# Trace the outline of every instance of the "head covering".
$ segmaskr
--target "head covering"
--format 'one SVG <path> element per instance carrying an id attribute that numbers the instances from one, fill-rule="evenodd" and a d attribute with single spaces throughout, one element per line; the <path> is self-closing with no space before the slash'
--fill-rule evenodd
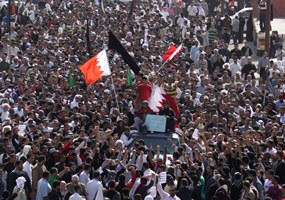
<path id="1" fill-rule="evenodd" d="M 24 188 L 24 185 L 26 181 L 26 180 L 22 175 L 20 178 L 19 176 L 16 180 L 16 184 L 17 186 L 20 190 L 21 192 Z"/>
<path id="2" fill-rule="evenodd" d="M 119 141 L 118 139 L 115 143 L 115 145 L 121 144 L 124 148 L 124 144 L 123 141 L 119 139 Z"/>
<path id="3" fill-rule="evenodd" d="M 49 150 L 49 153 L 53 154 L 52 153 L 60 152 L 54 148 L 52 148 Z"/>
<path id="4" fill-rule="evenodd" d="M 147 195 L 144 199 L 145 200 L 154 200 L 154 199 L 151 195 Z"/>
<path id="5" fill-rule="evenodd" d="M 23 153 L 26 155 L 28 155 L 29 151 L 30 151 L 31 147 L 30 145 L 25 145 L 23 149 Z"/>

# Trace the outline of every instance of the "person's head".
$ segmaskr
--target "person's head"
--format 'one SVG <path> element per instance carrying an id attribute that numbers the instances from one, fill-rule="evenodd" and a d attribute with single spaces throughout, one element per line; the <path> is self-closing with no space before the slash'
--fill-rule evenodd
<path id="1" fill-rule="evenodd" d="M 16 154 L 12 153 L 11 155 L 10 153 L 10 157 L 9 162 L 14 163 L 15 163 L 17 159 Z"/>
<path id="2" fill-rule="evenodd" d="M 53 185 L 53 189 L 57 191 L 59 190 L 60 186 L 60 181 L 56 180 L 57 181 L 54 181 Z"/>
<path id="3" fill-rule="evenodd" d="M 142 102 L 142 106 L 146 108 L 148 107 L 149 102 L 146 100 Z"/>
<path id="4" fill-rule="evenodd" d="M 42 155 L 38 157 L 38 163 L 42 165 L 43 164 L 44 164 L 46 160 L 45 158 L 46 157 Z"/>
<path id="5" fill-rule="evenodd" d="M 272 180 L 274 173 L 275 172 L 271 169 L 266 170 L 266 173 L 265 174 L 267 179 Z"/>
<path id="6" fill-rule="evenodd" d="M 176 191 L 175 186 L 170 186 L 169 191 L 169 193 L 171 197 L 175 197 L 176 193 Z"/>
<path id="7" fill-rule="evenodd" d="M 142 77 L 142 82 L 143 84 L 147 84 L 148 77 L 145 75 Z"/>
<path id="8" fill-rule="evenodd" d="M 277 151 L 276 155 L 277 159 L 278 160 L 282 160 L 283 154 L 283 152 L 281 151 Z"/>
<path id="9" fill-rule="evenodd" d="M 50 174 L 48 171 L 47 171 L 43 172 L 43 173 L 42 177 L 47 180 L 49 180 Z"/>
<path id="10" fill-rule="evenodd" d="M 17 169 L 21 171 L 23 170 L 23 161 L 19 160 L 18 159 L 15 163 Z"/>
<path id="11" fill-rule="evenodd" d="M 235 180 L 239 180 L 243 177 L 242 176 L 240 172 L 236 172 L 234 175 Z"/>
<path id="12" fill-rule="evenodd" d="M 248 191 L 250 188 L 250 182 L 247 180 L 243 182 L 243 186 L 246 191 Z"/>
<path id="13" fill-rule="evenodd" d="M 252 64 L 252 57 L 249 56 L 248 59 L 248 63 L 251 64 Z"/>
<path id="14" fill-rule="evenodd" d="M 188 186 L 188 180 L 186 178 L 182 178 L 181 181 L 181 187 L 184 188 Z"/>
<path id="15" fill-rule="evenodd" d="M 279 184 L 280 178 L 279 176 L 275 175 L 274 174 L 272 181 L 273 184 L 275 185 Z"/>
<path id="16" fill-rule="evenodd" d="M 108 185 L 109 190 L 114 190 L 116 185 L 115 181 L 113 180 L 111 180 Z"/>
<path id="17" fill-rule="evenodd" d="M 206 169 L 206 171 L 208 175 L 213 174 L 213 172 L 215 169 L 215 167 L 211 165 L 208 165 Z"/>
<path id="18" fill-rule="evenodd" d="M 86 172 L 90 172 L 91 168 L 92 167 L 88 164 L 87 163 L 84 167 L 84 169 Z"/>
<path id="19" fill-rule="evenodd" d="M 224 178 L 219 178 L 217 181 L 217 185 L 220 187 L 226 184 L 226 182 Z"/>
<path id="20" fill-rule="evenodd" d="M 253 180 L 254 179 L 257 177 L 257 172 L 254 170 L 250 170 L 250 172 L 249 173 Z"/>
<path id="21" fill-rule="evenodd" d="M 138 193 L 134 195 L 134 200 L 142 200 L 142 198 L 141 194 L 138 194 Z"/>
<path id="22" fill-rule="evenodd" d="M 122 173 L 119 177 L 119 182 L 121 183 L 125 183 L 125 177 Z"/>
<path id="23" fill-rule="evenodd" d="M 144 162 L 142 168 L 144 172 L 146 170 L 149 169 L 149 164 L 146 162 Z"/>
<path id="24" fill-rule="evenodd" d="M 78 185 L 79 181 L 79 176 L 77 175 L 73 175 L 71 179 L 73 184 Z"/>
<path id="25" fill-rule="evenodd" d="M 74 188 L 74 192 L 76 193 L 80 193 L 81 191 L 81 187 L 79 185 L 75 185 Z"/>
<path id="26" fill-rule="evenodd" d="M 34 161 L 34 155 L 32 154 L 28 154 L 27 156 L 27 160 L 31 165 Z"/>
<path id="27" fill-rule="evenodd" d="M 95 171 L 94 174 L 93 174 L 95 179 L 100 179 L 100 175 L 99 171 Z"/>
<path id="28" fill-rule="evenodd" d="M 129 188 L 126 187 L 122 189 L 122 193 L 123 197 L 129 197 L 129 192 L 130 192 Z"/>
<path id="29" fill-rule="evenodd" d="M 66 182 L 64 181 L 60 181 L 60 188 L 59 186 L 60 191 L 65 191 L 66 189 Z"/>

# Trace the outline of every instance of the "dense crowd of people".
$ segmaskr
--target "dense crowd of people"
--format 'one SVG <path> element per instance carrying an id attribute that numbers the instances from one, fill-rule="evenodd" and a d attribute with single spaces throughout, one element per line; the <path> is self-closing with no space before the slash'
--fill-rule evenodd
<path id="1" fill-rule="evenodd" d="M 28 0 L 23 4 L 16 2 L 13 6 L 10 27 L 7 6 L 1 7 L 0 46 L 0 99 L 1 103 L 0 146 L 0 199 L 33 200 L 104 200 L 150 200 L 154 199 L 169 200 L 240 200 L 280 200 L 285 198 L 285 133 L 284 74 L 282 56 L 275 63 L 267 57 L 275 57 L 279 44 L 268 55 L 266 51 L 256 64 L 251 56 L 255 53 L 249 44 L 253 41 L 254 26 L 252 16 L 245 20 L 241 15 L 233 19 L 229 16 L 239 6 L 233 1 L 226 1 L 224 10 L 217 0 L 185 1 L 154 1 L 135 0 L 134 2 L 77 0 L 36 1 Z M 180 143 L 169 140 L 169 148 L 133 138 L 132 134 L 145 134 L 144 119 L 147 114 L 166 115 L 168 134 L 179 135 Z M 112 76 L 103 77 L 93 84 L 87 85 L 79 67 L 102 49 L 107 50 Z M 129 73 L 127 65 L 116 51 L 108 50 L 108 33 L 111 29 L 141 69 L 139 74 Z M 181 114 L 177 115 L 166 100 L 157 114 L 148 106 L 154 85 L 160 85 L 176 102 Z M 170 46 L 183 44 L 182 52 L 165 64 L 162 56 Z M 236 1 L 247 6 L 251 1 Z M 226 14 L 224 18 L 220 13 L 223 9 Z M 277 39 L 272 40 L 273 47 Z"/>

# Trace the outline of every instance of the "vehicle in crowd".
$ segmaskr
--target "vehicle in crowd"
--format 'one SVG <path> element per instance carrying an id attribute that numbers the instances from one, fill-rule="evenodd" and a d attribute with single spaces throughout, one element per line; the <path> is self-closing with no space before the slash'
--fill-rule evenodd
<path id="1" fill-rule="evenodd" d="M 251 7 L 248 7 L 244 8 L 240 10 L 236 13 L 235 14 L 230 16 L 230 18 L 233 20 L 237 15 L 238 17 L 241 16 L 247 21 L 250 16 L 251 14 L 252 16 L 253 8 Z"/>
<path id="2" fill-rule="evenodd" d="M 230 16 L 231 20 L 235 19 L 236 15 L 237 17 L 242 16 L 245 21 L 244 30 L 245 33 L 247 29 L 247 22 L 250 16 L 252 15 L 253 9 L 252 7 L 247 7 L 245 8 L 244 8 L 239 11 L 233 15 Z"/>

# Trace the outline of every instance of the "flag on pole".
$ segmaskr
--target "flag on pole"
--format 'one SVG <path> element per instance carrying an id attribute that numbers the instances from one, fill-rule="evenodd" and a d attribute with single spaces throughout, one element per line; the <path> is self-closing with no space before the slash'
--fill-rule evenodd
<path id="1" fill-rule="evenodd" d="M 163 107 L 165 101 L 167 101 L 169 102 L 169 106 L 175 113 L 176 118 L 179 119 L 180 117 L 180 112 L 176 102 L 175 99 L 168 94 L 167 94 L 163 88 L 164 87 L 159 87 L 158 85 L 154 85 L 153 88 L 151 96 L 149 102 L 149 107 L 155 112 L 159 112 Z"/>
<path id="2" fill-rule="evenodd" d="M 172 60 L 175 57 L 179 55 L 182 51 L 182 46 L 183 48 L 182 44 L 180 45 L 176 48 L 174 45 L 170 46 L 166 53 L 163 55 L 162 56 L 163 60 L 167 62 L 168 61 Z"/>
<path id="3" fill-rule="evenodd" d="M 98 54 L 89 60 L 80 67 L 81 72 L 84 74 L 85 80 L 88 85 L 93 83 L 95 82 L 102 77 L 111 75 L 111 71 L 110 69 L 108 60 L 106 50 L 102 50 L 102 51 L 98 53 Z"/>
<path id="4" fill-rule="evenodd" d="M 74 81 L 73 77 L 71 73 L 69 73 L 68 77 L 69 89 L 73 89 L 74 87 Z"/>
<path id="5" fill-rule="evenodd" d="M 122 57 L 125 63 L 127 63 L 133 72 L 137 75 L 139 73 L 140 69 L 138 65 L 136 63 L 123 46 L 120 42 L 112 32 L 113 31 L 109 31 L 109 45 L 108 43 L 109 49 L 116 50 Z"/>
<path id="6" fill-rule="evenodd" d="M 133 81 L 131 74 L 131 71 L 129 67 L 127 69 L 127 83 L 130 85 L 132 85 Z"/>
<path id="7" fill-rule="evenodd" d="M 173 45 L 171 45 L 168 49 L 165 54 L 162 55 L 162 57 L 164 61 L 168 61 L 167 60 L 170 56 L 176 49 L 177 48 Z"/>

